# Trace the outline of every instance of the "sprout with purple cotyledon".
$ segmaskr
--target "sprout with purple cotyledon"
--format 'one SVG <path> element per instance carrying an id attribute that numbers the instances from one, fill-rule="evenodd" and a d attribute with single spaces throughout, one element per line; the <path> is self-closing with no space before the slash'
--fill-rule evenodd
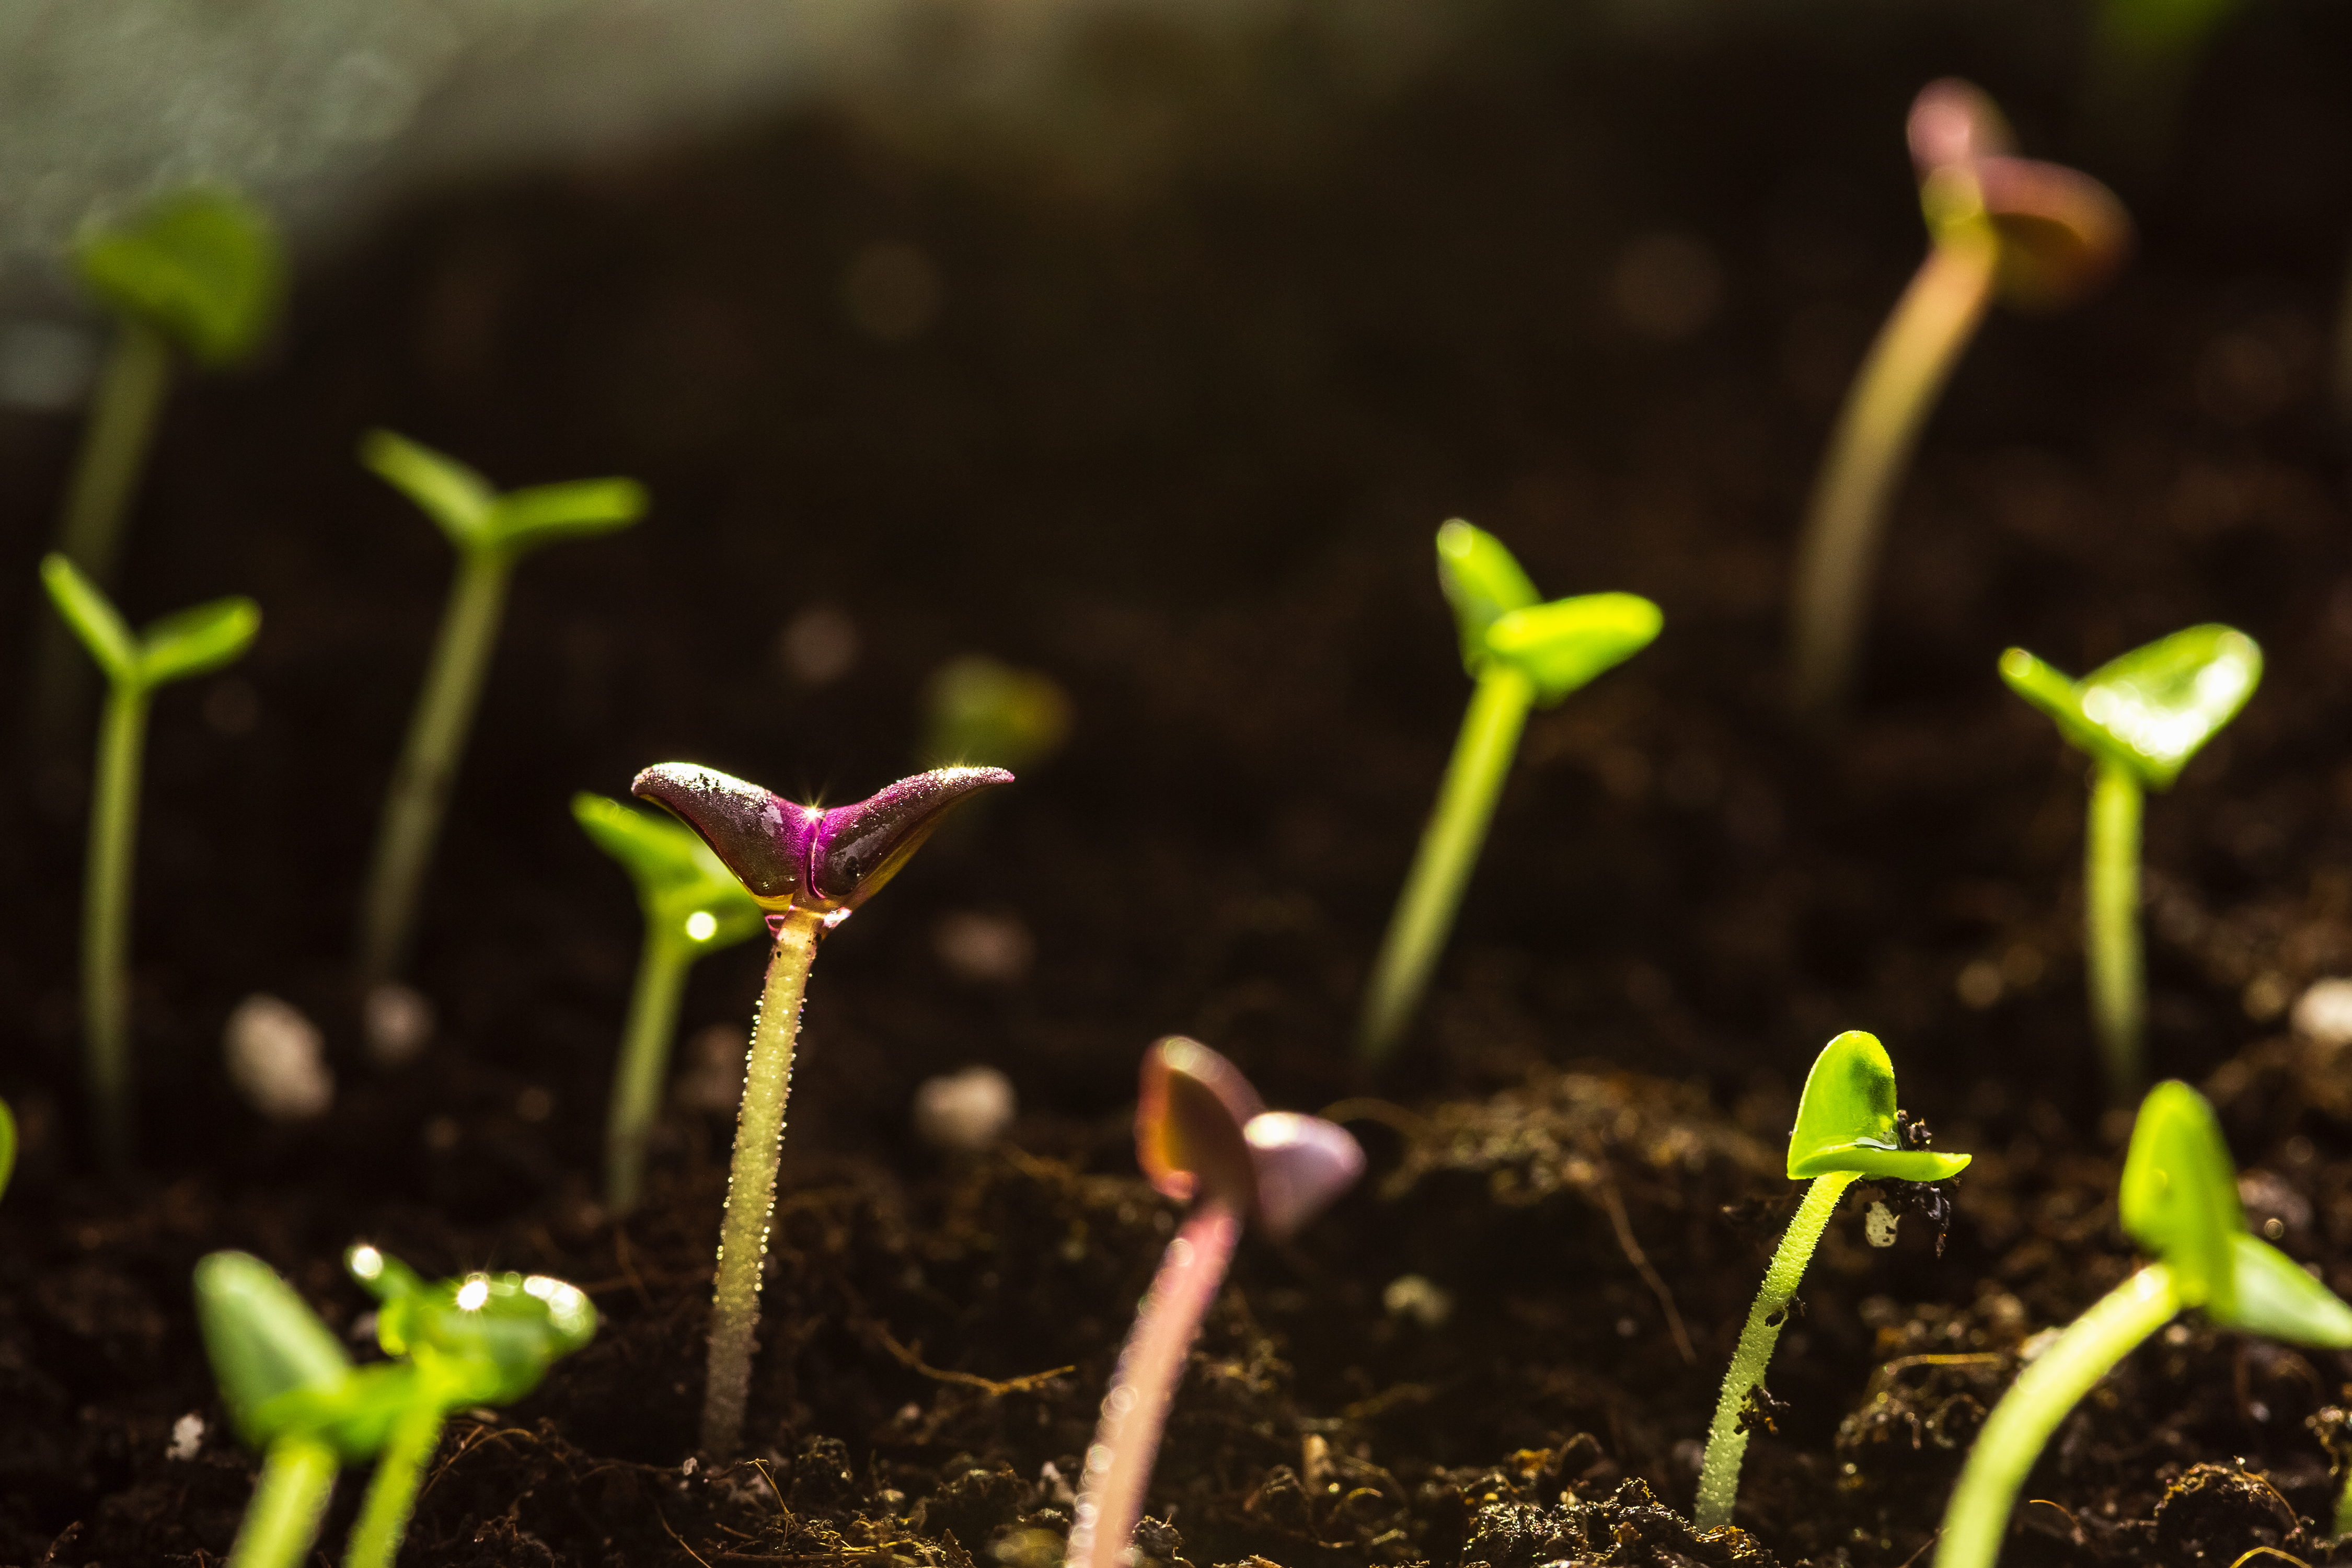
<path id="1" fill-rule="evenodd" d="M 1221 1055 L 1186 1037 L 1169 1036 L 1145 1054 L 1136 1126 L 1138 1161 L 1153 1187 L 1171 1197 L 1194 1207 L 1167 1250 L 1121 1352 L 1085 1464 L 1066 1557 L 1070 1568 L 1116 1568 L 1126 1560 L 1174 1392 L 1193 1340 L 1225 1273 L 1244 1221 L 1257 1223 L 1278 1239 L 1289 1237 L 1354 1184 L 1365 1163 L 1361 1149 L 1343 1128 L 1318 1117 L 1266 1110 L 1248 1081 Z"/>
<path id="2" fill-rule="evenodd" d="M 1013 782 L 1010 772 L 984 767 L 943 768 L 899 780 L 866 800 L 831 809 L 792 803 L 756 784 L 692 763 L 663 763 L 644 770 L 634 782 L 632 793 L 664 807 L 693 828 L 762 910 L 775 939 L 750 1047 L 718 1260 L 700 1446 L 710 1458 L 729 1458 L 739 1445 L 749 1387 L 761 1285 L 799 1016 L 818 942 L 900 869 L 956 804 L 980 791 Z"/>

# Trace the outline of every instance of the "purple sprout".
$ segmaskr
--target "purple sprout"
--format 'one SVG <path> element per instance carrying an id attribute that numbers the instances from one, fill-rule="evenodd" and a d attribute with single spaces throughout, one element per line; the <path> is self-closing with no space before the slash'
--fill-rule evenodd
<path id="1" fill-rule="evenodd" d="M 1122 1568 L 1137 1524 L 1172 1397 L 1202 1320 L 1221 1284 L 1245 1221 L 1256 1223 L 1277 1239 L 1287 1238 L 1354 1184 L 1364 1167 L 1362 1150 L 1343 1128 L 1318 1117 L 1267 1110 L 1245 1078 L 1223 1057 L 1189 1038 L 1171 1036 L 1156 1043 L 1144 1057 L 1136 1126 L 1138 1162 L 1157 1191 L 1194 1206 L 1167 1250 L 1121 1352 L 1087 1453 L 1066 1557 L 1069 1568 Z"/>

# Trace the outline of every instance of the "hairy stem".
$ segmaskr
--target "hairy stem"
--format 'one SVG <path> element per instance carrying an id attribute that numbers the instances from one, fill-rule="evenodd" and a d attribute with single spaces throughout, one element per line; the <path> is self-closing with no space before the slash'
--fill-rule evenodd
<path id="1" fill-rule="evenodd" d="M 456 581 L 440 623 L 425 681 L 391 784 L 366 887 L 360 935 L 362 979 L 369 987 L 395 978 L 406 961 L 422 884 L 497 638 L 512 564 L 501 552 L 486 550 L 462 554 Z"/>
<path id="2" fill-rule="evenodd" d="M 794 1047 L 808 975 L 824 927 L 824 914 L 795 908 L 770 920 L 777 935 L 751 1038 L 721 1232 L 708 1359 L 700 1446 L 708 1458 L 730 1458 L 740 1445 L 755 1346 L 763 1266 L 772 1206 Z"/>
<path id="3" fill-rule="evenodd" d="M 1372 971 L 1359 1033 L 1359 1056 L 1377 1065 L 1392 1052 L 1423 996 L 1486 834 L 1534 695 L 1533 684 L 1518 668 L 1497 662 L 1489 665 L 1477 682 L 1431 816 Z"/>
<path id="4" fill-rule="evenodd" d="M 88 1081 L 101 1160 L 118 1173 L 128 1168 L 134 1141 L 131 1080 L 128 960 L 129 929 L 142 753 L 149 693 L 142 686 L 118 682 L 110 692 L 98 744 L 88 846 L 83 918 L 83 1005 Z"/>
<path id="5" fill-rule="evenodd" d="M 1945 1513 L 1934 1568 L 1993 1568 L 2019 1491 L 2057 1426 L 2104 1375 L 2181 1309 L 2169 1268 L 2160 1263 L 2143 1268 L 2092 1307 L 2023 1370 L 1995 1407 L 1971 1449 Z"/>
<path id="6" fill-rule="evenodd" d="M 347 1545 L 345 1568 L 392 1568 L 409 1521 L 425 1468 L 437 1447 L 446 1419 L 438 1402 L 427 1399 L 412 1405 L 396 1419 L 377 1458 L 375 1469 Z"/>
<path id="7" fill-rule="evenodd" d="M 1243 1226 L 1239 1215 L 1225 1203 L 1212 1198 L 1196 1209 L 1169 1246 L 1118 1362 L 1086 1462 L 1065 1558 L 1069 1568 L 1118 1568 L 1142 1511 L 1147 1488 L 1172 1400 L 1193 1340 L 1226 1272 Z"/>
<path id="8" fill-rule="evenodd" d="M 617 1215 L 634 1207 L 641 1192 L 646 1145 L 660 1105 L 684 984 L 695 953 L 667 924 L 649 919 L 616 1068 L 606 1135 L 606 1189 L 608 1208 Z"/>
<path id="9" fill-rule="evenodd" d="M 241 1523 L 228 1560 L 228 1568 L 295 1568 L 304 1561 L 315 1539 L 336 1478 L 338 1462 L 331 1447 L 311 1437 L 283 1437 L 269 1447 L 257 1488 Z"/>
<path id="10" fill-rule="evenodd" d="M 1800 711 L 1819 716 L 1834 710 L 1847 696 L 1864 619 L 1864 600 L 1874 575 L 1888 508 L 1928 415 L 1988 306 L 1997 258 L 1997 243 L 1990 233 L 1965 232 L 1938 240 L 1882 329 L 1847 395 L 1813 493 L 1797 559 L 1792 604 L 1795 702 Z"/>
<path id="11" fill-rule="evenodd" d="M 1739 1429 L 1739 1416 L 1751 1390 L 1761 1384 L 1798 1287 L 1827 1225 L 1847 1188 L 1858 1178 L 1853 1173 L 1834 1173 L 1813 1179 L 1769 1262 L 1759 1293 L 1753 1302 L 1721 1388 L 1705 1453 L 1694 1518 L 1700 1531 L 1715 1530 L 1731 1523 L 1748 1433 Z"/>
<path id="12" fill-rule="evenodd" d="M 2085 939 L 2092 1016 L 2103 1053 L 2111 1096 L 2116 1104 L 2128 1104 L 2135 1098 L 2143 1072 L 2146 994 L 2140 914 L 2141 830 L 2144 794 L 2140 782 L 2126 766 L 2102 759 L 2097 763 L 2091 793 L 2084 874 Z"/>

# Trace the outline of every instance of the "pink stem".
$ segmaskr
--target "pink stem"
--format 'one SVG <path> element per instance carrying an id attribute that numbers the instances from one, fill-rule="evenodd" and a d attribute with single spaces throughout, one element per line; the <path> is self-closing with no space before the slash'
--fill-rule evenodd
<path id="1" fill-rule="evenodd" d="M 1213 1198 L 1200 1205 L 1169 1246 L 1119 1358 L 1086 1464 L 1066 1552 L 1068 1568 L 1118 1568 L 1138 1524 L 1169 1409 L 1193 1340 L 1226 1272 L 1242 1227 L 1241 1216 L 1228 1205 Z"/>

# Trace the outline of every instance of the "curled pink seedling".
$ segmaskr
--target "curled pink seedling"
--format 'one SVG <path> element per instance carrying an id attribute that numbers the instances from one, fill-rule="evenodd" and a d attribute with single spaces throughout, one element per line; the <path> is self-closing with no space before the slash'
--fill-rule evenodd
<path id="1" fill-rule="evenodd" d="M 891 879 L 939 826 L 948 810 L 973 793 L 1013 782 L 1013 773 L 992 767 L 946 767 L 898 780 L 864 801 L 832 808 L 794 804 L 756 784 L 695 764 L 672 763 L 647 767 L 635 780 L 632 792 L 667 809 L 695 829 L 758 902 L 775 913 L 793 907 L 827 911 L 855 909 Z"/>
<path id="2" fill-rule="evenodd" d="M 1118 1568 L 1129 1549 L 1177 1382 L 1203 1316 L 1223 1280 L 1244 1221 L 1255 1221 L 1278 1238 L 1287 1238 L 1353 1184 L 1364 1167 L 1362 1150 L 1344 1129 L 1318 1117 L 1267 1110 L 1248 1081 L 1223 1056 L 1189 1038 L 1171 1036 L 1154 1044 L 1144 1058 L 1137 1119 L 1138 1163 L 1156 1189 L 1194 1207 L 1166 1253 L 1121 1354 L 1087 1458 L 1066 1554 L 1071 1568 Z"/>

